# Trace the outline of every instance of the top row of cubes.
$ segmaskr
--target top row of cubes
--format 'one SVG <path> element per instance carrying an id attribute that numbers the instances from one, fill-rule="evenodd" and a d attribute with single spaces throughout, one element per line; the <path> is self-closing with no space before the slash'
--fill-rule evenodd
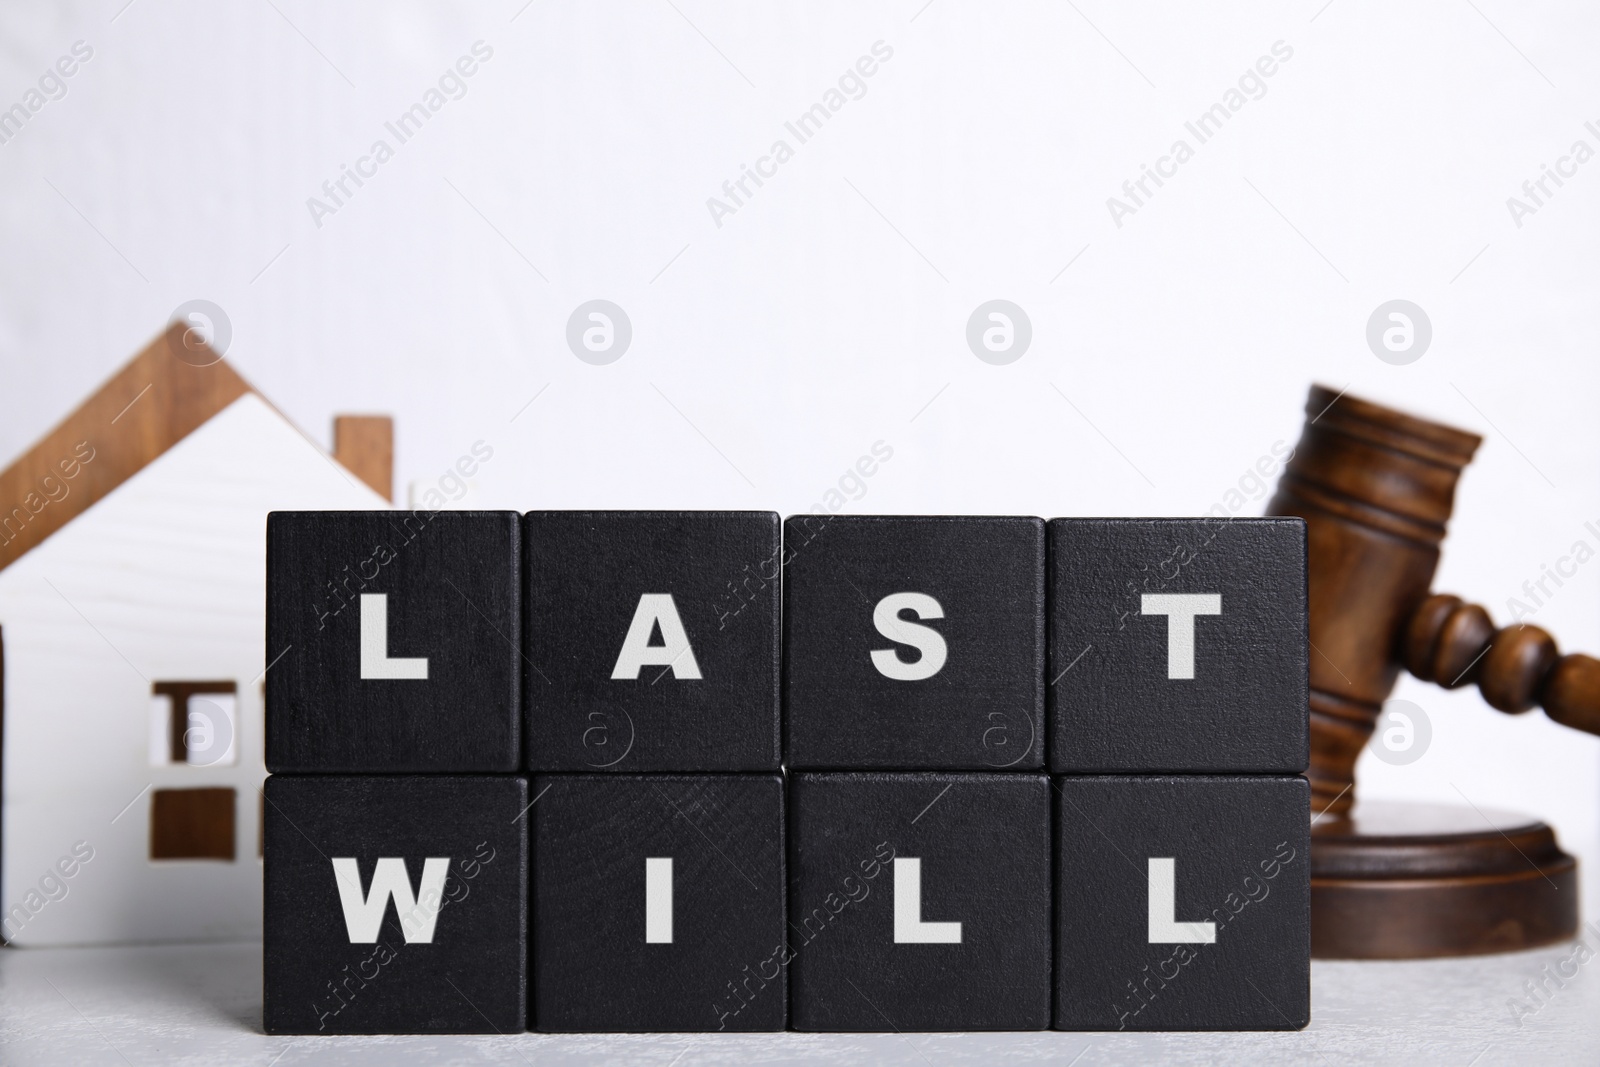
<path id="1" fill-rule="evenodd" d="M 1071 519 L 798 515 L 782 525 L 772 512 L 274 512 L 267 533 L 266 763 L 272 772 L 709 772 L 808 769 L 1042 770 L 1064 773 L 1213 772 L 1298 773 L 1308 764 L 1305 528 L 1299 519 Z"/>

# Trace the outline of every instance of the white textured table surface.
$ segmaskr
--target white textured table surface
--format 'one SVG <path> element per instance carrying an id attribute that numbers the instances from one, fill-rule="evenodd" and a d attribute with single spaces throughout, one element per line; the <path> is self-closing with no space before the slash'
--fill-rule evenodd
<path id="1" fill-rule="evenodd" d="M 1084 1067 L 1116 1063 L 1206 1063 L 1471 1065 L 1600 1063 L 1600 936 L 1589 935 L 1587 952 L 1568 945 L 1526 953 L 1466 960 L 1399 963 L 1314 962 L 1312 970 L 1312 1025 L 1300 1034 L 1085 1034 L 1069 1033 L 858 1035 L 605 1035 L 585 1036 L 289 1038 L 261 1034 L 260 945 L 0 950 L 0 1064 L 19 1064 L 397 1064 L 473 1063 L 550 1065 L 626 1063 L 684 1067 L 699 1064 L 880 1063 L 913 1065 L 1043 1063 Z M 1524 983 L 1539 981 L 1548 965 L 1545 999 L 1535 1002 Z M 1564 960 L 1572 977 L 1556 981 Z"/>

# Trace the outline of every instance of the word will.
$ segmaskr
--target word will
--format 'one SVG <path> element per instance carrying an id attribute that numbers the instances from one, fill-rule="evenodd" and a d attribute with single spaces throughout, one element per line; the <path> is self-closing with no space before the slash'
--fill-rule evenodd
<path id="1" fill-rule="evenodd" d="M 437 86 L 426 90 L 421 99 L 384 126 L 397 145 L 403 145 L 415 136 L 429 120 L 451 100 L 461 100 L 468 92 L 467 80 L 478 72 L 479 64 L 488 62 L 494 54 L 492 47 L 480 40 L 472 44 L 469 55 L 463 55 L 437 79 Z M 380 137 L 372 143 L 366 155 L 358 157 L 353 167 L 342 163 L 337 177 L 326 180 L 321 187 L 327 201 L 314 196 L 307 199 L 306 206 L 316 227 L 321 229 L 323 216 L 336 215 L 354 195 L 350 182 L 358 189 L 378 174 L 378 168 L 395 157 L 396 149 Z"/>
<path id="2" fill-rule="evenodd" d="M 1269 55 L 1262 56 L 1237 79 L 1237 87 L 1226 89 L 1220 101 L 1183 126 L 1199 145 L 1203 145 L 1221 131 L 1224 125 L 1252 99 L 1259 100 L 1269 91 L 1265 79 L 1277 74 L 1279 62 L 1287 63 L 1295 53 L 1292 47 L 1280 40 L 1272 44 Z M 1142 163 L 1140 177 L 1124 181 L 1122 191 L 1127 200 L 1112 196 L 1106 202 L 1111 219 L 1119 230 L 1122 226 L 1124 217 L 1135 214 L 1154 194 L 1149 182 L 1158 189 L 1165 185 L 1163 179 L 1175 178 L 1179 167 L 1194 157 L 1196 148 L 1180 137 L 1172 143 L 1168 153 L 1157 159 L 1154 168 Z"/>
<path id="3" fill-rule="evenodd" d="M 803 145 L 818 133 L 829 120 L 845 106 L 849 99 L 858 100 L 865 96 L 868 88 L 865 80 L 877 74 L 880 63 L 885 63 L 895 55 L 893 48 L 880 39 L 871 46 L 871 55 L 863 55 L 837 79 L 837 87 L 826 90 L 820 100 L 793 120 L 784 123 L 784 127 L 798 145 Z M 722 183 L 723 200 L 715 196 L 708 198 L 706 204 L 712 220 L 719 230 L 725 216 L 734 214 L 754 195 L 749 183 L 753 182 L 757 190 L 764 185 L 764 179 L 776 177 L 779 167 L 794 157 L 796 149 L 780 137 L 769 148 L 768 153 L 757 158 L 753 167 L 742 163 L 739 176 Z"/>

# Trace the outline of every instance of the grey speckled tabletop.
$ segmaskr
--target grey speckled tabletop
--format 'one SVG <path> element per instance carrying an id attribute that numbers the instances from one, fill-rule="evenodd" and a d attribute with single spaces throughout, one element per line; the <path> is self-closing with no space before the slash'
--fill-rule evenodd
<path id="1" fill-rule="evenodd" d="M 1589 934 L 1589 952 L 1569 945 L 1504 956 L 1421 962 L 1313 962 L 1312 1025 L 1301 1033 L 1193 1034 L 1051 1033 L 808 1035 L 580 1035 L 576 1036 L 297 1038 L 261 1034 L 261 952 L 259 944 L 0 950 L 0 1063 L 11 1065 L 104 1064 L 421 1065 L 453 1063 L 547 1065 L 656 1064 L 660 1067 L 727 1064 L 876 1063 L 915 1065 L 1043 1063 L 1081 1067 L 1126 1063 L 1405 1064 L 1409 1065 L 1600 1064 L 1600 935 Z M 1542 996 L 1529 993 L 1543 980 Z"/>

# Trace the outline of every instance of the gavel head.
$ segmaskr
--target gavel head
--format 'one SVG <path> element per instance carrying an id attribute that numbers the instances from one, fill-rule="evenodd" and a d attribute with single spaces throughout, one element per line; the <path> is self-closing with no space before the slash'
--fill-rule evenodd
<path id="1" fill-rule="evenodd" d="M 1321 386 L 1311 387 L 1304 430 L 1267 509 L 1269 515 L 1296 516 L 1306 520 L 1310 654 L 1311 785 L 1314 812 L 1345 813 L 1354 801 L 1354 766 L 1401 668 L 1401 642 L 1406 624 L 1432 584 L 1459 476 L 1481 442 L 1481 437 L 1338 393 Z"/>

